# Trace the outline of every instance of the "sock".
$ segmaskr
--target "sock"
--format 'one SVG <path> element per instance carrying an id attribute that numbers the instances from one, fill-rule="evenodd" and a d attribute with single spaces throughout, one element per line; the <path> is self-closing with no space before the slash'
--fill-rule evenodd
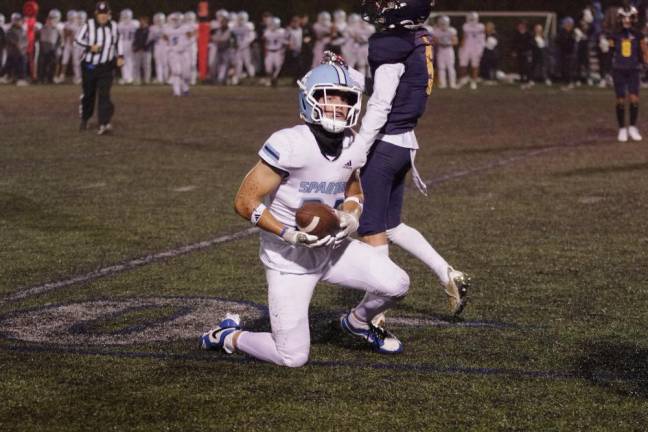
<path id="1" fill-rule="evenodd" d="M 639 110 L 639 104 L 637 103 L 631 103 L 630 106 L 630 125 L 632 126 L 636 126 L 638 118 Z"/>
<path id="2" fill-rule="evenodd" d="M 448 271 L 449 265 L 435 250 L 429 242 L 424 238 L 420 232 L 415 229 L 404 224 L 401 224 L 396 227 L 387 231 L 388 236 L 391 241 L 426 264 L 437 276 L 441 283 L 445 286 L 448 282 Z"/>
<path id="3" fill-rule="evenodd" d="M 620 129 L 625 127 L 625 104 L 619 103 L 617 103 L 616 108 L 616 112 L 618 124 Z"/>
<path id="4" fill-rule="evenodd" d="M 353 314 L 359 323 L 364 323 L 365 325 L 376 316 L 395 305 L 399 299 L 390 297 L 378 296 L 367 292 L 361 302 L 353 310 Z M 355 325 L 352 320 L 352 325 Z"/>
<path id="5" fill-rule="evenodd" d="M 352 327 L 357 328 L 368 329 L 369 327 L 368 323 L 369 322 L 360 320 L 356 315 L 355 311 L 353 309 L 350 314 L 348 316 L 348 320 Z"/>

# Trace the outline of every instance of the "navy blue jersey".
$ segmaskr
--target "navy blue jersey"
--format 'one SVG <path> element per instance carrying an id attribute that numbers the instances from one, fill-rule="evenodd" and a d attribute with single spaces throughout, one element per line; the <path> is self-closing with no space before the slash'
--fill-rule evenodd
<path id="1" fill-rule="evenodd" d="M 613 49 L 613 69 L 638 70 L 643 62 L 643 56 L 641 46 L 641 41 L 643 37 L 639 32 L 629 29 L 624 29 L 620 31 L 612 34 L 609 37 Z"/>
<path id="2" fill-rule="evenodd" d="M 428 97 L 432 90 L 434 74 L 432 43 L 432 35 L 426 30 L 411 31 L 403 29 L 399 30 L 376 33 L 369 39 L 369 62 L 373 77 L 380 65 L 387 64 L 403 63 L 405 67 L 405 71 L 400 80 L 387 121 L 380 132 L 384 134 L 392 135 L 404 133 L 413 130 L 416 126 L 419 118 L 424 114 Z"/>

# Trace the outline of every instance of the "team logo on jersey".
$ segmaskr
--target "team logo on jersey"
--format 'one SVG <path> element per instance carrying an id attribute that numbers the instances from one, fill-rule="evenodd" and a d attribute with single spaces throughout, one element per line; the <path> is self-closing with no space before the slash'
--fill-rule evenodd
<path id="1" fill-rule="evenodd" d="M 353 169 L 353 165 L 351 160 L 349 160 L 344 166 L 345 169 Z"/>

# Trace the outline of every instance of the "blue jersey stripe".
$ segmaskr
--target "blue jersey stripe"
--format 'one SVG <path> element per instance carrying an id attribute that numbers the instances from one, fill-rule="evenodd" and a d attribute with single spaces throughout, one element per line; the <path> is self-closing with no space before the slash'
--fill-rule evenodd
<path id="1" fill-rule="evenodd" d="M 273 147 L 268 144 L 265 144 L 263 148 L 263 150 L 273 158 L 278 161 L 280 158 L 280 153 L 273 148 Z"/>

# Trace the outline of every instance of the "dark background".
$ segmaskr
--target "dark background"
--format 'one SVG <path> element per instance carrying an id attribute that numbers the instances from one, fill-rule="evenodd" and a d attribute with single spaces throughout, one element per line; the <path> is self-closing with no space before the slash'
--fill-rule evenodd
<path id="1" fill-rule="evenodd" d="M 267 10 L 282 18 L 287 19 L 292 13 L 308 13 L 314 18 L 319 11 L 341 8 L 348 11 L 359 10 L 360 0 L 221 0 L 219 1 L 209 1 L 211 11 L 221 8 L 234 11 L 245 10 L 249 12 L 252 19 L 256 21 L 262 12 Z M 556 11 L 560 16 L 571 15 L 577 17 L 589 1 L 585 0 L 437 0 L 437 9 L 444 10 L 501 10 L 512 11 L 519 10 Z M 198 1 L 194 0 L 114 0 L 110 2 L 113 11 L 118 11 L 124 8 L 131 8 L 137 16 L 143 14 L 151 15 L 159 11 L 165 12 L 195 10 Z M 69 9 L 84 9 L 91 12 L 95 4 L 95 0 L 41 0 L 39 19 L 43 18 L 50 9 L 57 8 L 64 13 Z M 9 14 L 22 9 L 23 0 L 0 0 L 0 12 L 4 13 L 9 21 Z M 603 1 L 603 6 L 619 5 L 622 1 Z"/>

